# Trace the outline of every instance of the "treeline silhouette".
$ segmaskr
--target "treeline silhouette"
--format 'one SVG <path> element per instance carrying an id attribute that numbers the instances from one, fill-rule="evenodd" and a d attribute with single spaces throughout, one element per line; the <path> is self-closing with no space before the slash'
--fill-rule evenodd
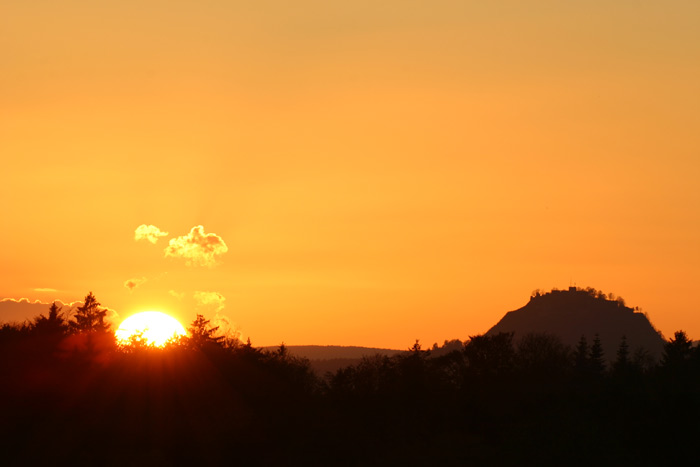
<path id="1" fill-rule="evenodd" d="M 545 465 L 619 464 L 665 465 L 675 460 L 693 459 L 700 429 L 700 351 L 682 330 L 666 343 L 661 361 L 653 362 L 643 353 L 631 353 L 622 336 L 614 359 L 606 358 L 598 337 L 584 335 L 574 349 L 563 344 L 557 336 L 546 334 L 515 335 L 511 333 L 471 336 L 467 342 L 451 341 L 424 351 L 418 341 L 406 352 L 393 356 L 364 357 L 359 363 L 319 377 L 311 369 L 307 360 L 291 356 L 284 345 L 269 352 L 221 335 L 199 314 L 188 327 L 189 335 L 159 349 L 134 336 L 130 345 L 118 345 L 92 292 L 73 317 L 65 317 L 55 305 L 31 322 L 0 326 L 1 464 L 8 465 L 70 464 L 75 465 Z"/>

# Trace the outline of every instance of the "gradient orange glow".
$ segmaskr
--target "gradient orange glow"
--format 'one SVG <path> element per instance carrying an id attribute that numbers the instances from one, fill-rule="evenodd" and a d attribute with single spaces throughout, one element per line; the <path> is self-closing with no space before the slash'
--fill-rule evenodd
<path id="1" fill-rule="evenodd" d="M 523 305 L 534 288 L 590 286 L 624 297 L 630 306 L 640 306 L 667 337 L 679 328 L 700 339 L 696 283 L 700 275 L 700 138 L 700 2 L 536 2 L 406 1 L 301 2 L 82 2 L 73 0 L 37 7 L 23 1 L 0 5 L 0 151 L 3 169 L 0 298 L 76 301 L 92 290 L 101 303 L 125 317 L 141 309 L 167 309 L 184 324 L 201 312 L 216 325 L 236 330 L 256 344 L 332 344 L 406 348 L 419 338 L 425 344 L 484 332 L 507 312 Z"/>

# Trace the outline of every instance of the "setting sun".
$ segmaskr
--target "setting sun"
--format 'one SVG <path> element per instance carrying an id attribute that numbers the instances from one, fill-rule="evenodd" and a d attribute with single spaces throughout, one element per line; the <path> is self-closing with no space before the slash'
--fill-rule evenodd
<path id="1" fill-rule="evenodd" d="M 120 344 L 128 344 L 130 340 L 133 336 L 140 336 L 148 345 L 161 346 L 165 345 L 167 341 L 175 337 L 186 335 L 185 327 L 174 318 L 164 313 L 155 311 L 148 311 L 135 314 L 123 321 L 115 333 L 115 335 Z"/>

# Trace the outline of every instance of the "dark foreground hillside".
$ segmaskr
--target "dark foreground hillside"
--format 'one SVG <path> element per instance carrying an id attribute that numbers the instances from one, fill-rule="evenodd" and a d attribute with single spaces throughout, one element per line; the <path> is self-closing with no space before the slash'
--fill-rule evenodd
<path id="1" fill-rule="evenodd" d="M 92 332 L 45 336 L 30 328 L 0 328 L 1 421 L 0 438 L 2 465 L 424 465 L 572 465 L 611 464 L 666 465 L 676 459 L 695 460 L 700 411 L 700 355 L 681 332 L 666 345 L 660 365 L 642 368 L 621 348 L 614 365 L 608 367 L 592 347 L 573 352 L 552 335 L 531 335 L 514 346 L 512 334 L 472 337 L 461 349 L 434 358 L 417 345 L 406 354 L 365 358 L 357 365 L 343 369 L 324 380 L 317 378 L 304 360 L 290 356 L 283 348 L 273 352 L 235 343 L 193 339 L 165 349 L 116 348 L 110 333 Z"/>

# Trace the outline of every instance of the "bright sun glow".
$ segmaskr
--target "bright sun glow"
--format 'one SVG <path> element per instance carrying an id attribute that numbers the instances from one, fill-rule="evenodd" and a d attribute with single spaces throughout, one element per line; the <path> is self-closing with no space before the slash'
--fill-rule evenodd
<path id="1" fill-rule="evenodd" d="M 155 311 L 148 311 L 135 314 L 123 321 L 115 333 L 117 340 L 120 344 L 129 344 L 131 336 L 141 337 L 147 345 L 161 346 L 165 345 L 169 339 L 179 336 L 184 336 L 186 333 L 185 328 L 174 318 L 164 313 Z"/>

